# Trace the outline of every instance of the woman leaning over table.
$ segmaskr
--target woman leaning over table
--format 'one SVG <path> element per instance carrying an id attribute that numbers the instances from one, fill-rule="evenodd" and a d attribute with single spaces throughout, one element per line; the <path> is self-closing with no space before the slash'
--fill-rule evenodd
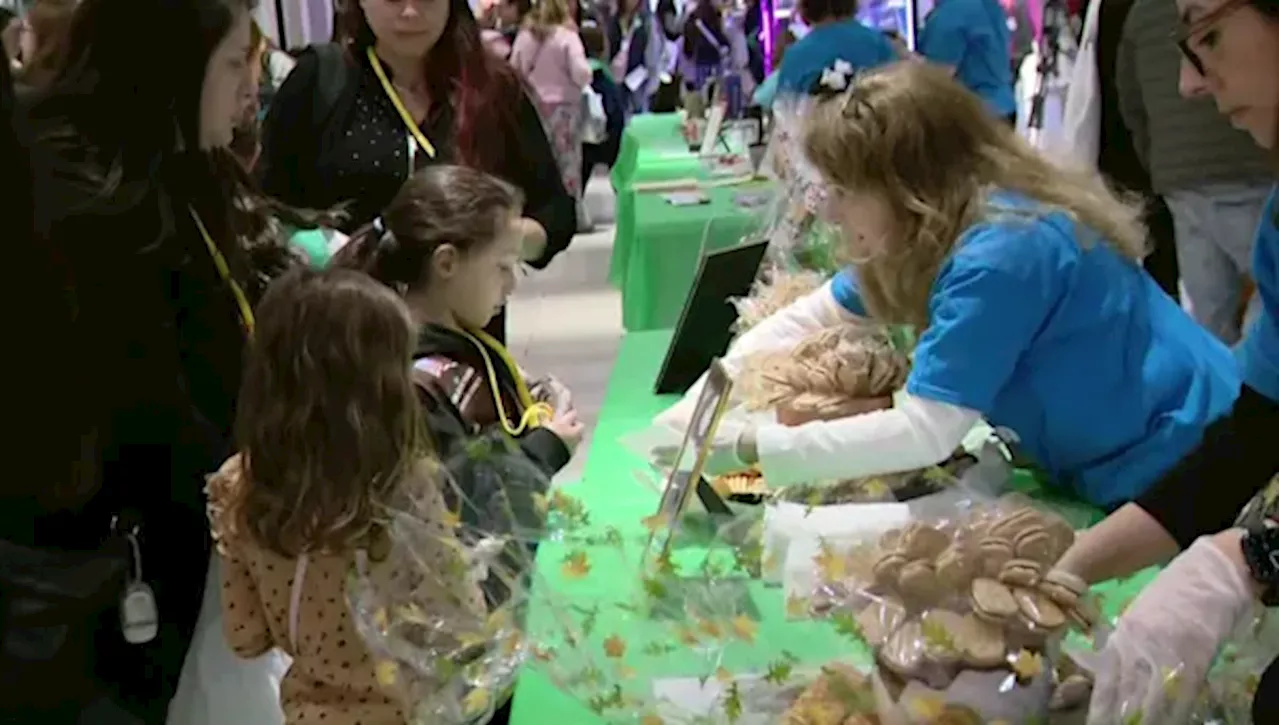
<path id="1" fill-rule="evenodd" d="M 306 52 L 277 93 L 264 126 L 262 164 L 264 190 L 283 201 L 303 208 L 329 208 L 346 202 L 349 214 L 344 233 L 374 221 L 415 169 L 432 163 L 459 163 L 499 176 L 524 191 L 524 260 L 540 269 L 568 245 L 578 226 L 574 199 L 564 190 L 559 167 L 545 133 L 538 112 L 513 68 L 486 50 L 467 0 L 353 0 L 347 4 L 343 17 L 350 42 L 342 53 L 327 53 L 332 47 Z M 488 330 L 502 340 L 505 316 L 498 315 Z"/>
<path id="2" fill-rule="evenodd" d="M 1144 706 L 1142 722 L 1173 723 L 1185 715 L 1186 702 L 1163 702 L 1169 692 L 1194 692 L 1221 644 L 1258 599 L 1274 608 L 1277 594 L 1277 542 L 1275 489 L 1266 485 L 1277 472 L 1277 314 L 1277 203 L 1274 189 L 1258 227 L 1252 271 L 1264 306 L 1236 351 L 1245 384 L 1231 412 L 1206 430 L 1200 445 L 1143 495 L 1082 535 L 1058 565 L 1090 583 L 1125 575 L 1178 556 L 1128 608 L 1100 656 L 1090 720 L 1097 723 L 1129 722 L 1134 713 L 1121 711 L 1123 702 Z M 1236 127 L 1248 131 L 1274 162 L 1277 151 L 1277 0 L 1177 0 L 1184 25 L 1179 41 L 1184 56 L 1179 87 L 1187 96 L 1210 96 Z M 1254 723 L 1277 723 L 1276 663 L 1266 669 L 1254 701 Z M 1182 683 L 1179 687 L 1150 687 L 1151 674 L 1180 668 Z"/>
<path id="3" fill-rule="evenodd" d="M 920 332 L 905 395 L 893 409 L 794 427 L 765 425 L 719 441 L 713 450 L 712 473 L 758 462 L 770 484 L 855 477 L 930 466 L 948 457 L 981 418 L 1015 433 L 1026 453 L 1056 481 L 1097 506 L 1115 507 L 1137 496 L 1196 444 L 1207 425 L 1228 411 L 1240 385 L 1230 352 L 1191 320 L 1143 271 L 1139 263 L 1144 238 L 1137 211 L 1114 197 L 1095 174 L 1059 170 L 983 109 L 982 102 L 933 65 L 902 63 L 850 79 L 846 89 L 816 102 L 808 116 L 803 147 L 828 186 L 827 214 L 842 230 L 846 251 L 858 261 L 829 284 L 751 329 L 727 354 L 728 367 L 737 372 L 752 352 L 787 348 L 817 328 L 870 318 L 878 322 L 912 326 Z M 665 418 L 679 421 L 686 403 Z"/>

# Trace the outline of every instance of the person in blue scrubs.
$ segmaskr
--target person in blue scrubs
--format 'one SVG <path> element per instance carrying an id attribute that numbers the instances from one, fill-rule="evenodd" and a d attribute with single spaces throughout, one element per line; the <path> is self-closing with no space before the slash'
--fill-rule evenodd
<path id="1" fill-rule="evenodd" d="M 1011 125 L 1015 122 L 1016 108 L 1011 51 L 1011 37 L 1006 14 L 998 0 L 942 0 L 927 18 L 918 40 L 918 52 L 931 62 L 952 69 L 957 80 L 980 97 L 995 116 L 1007 120 Z"/>
<path id="2" fill-rule="evenodd" d="M 803 20 L 810 28 L 809 32 L 789 47 L 777 71 L 777 95 L 808 94 L 822 74 L 823 70 L 831 67 L 839 60 L 843 60 L 855 70 L 869 69 L 895 61 L 897 57 L 892 43 L 880 33 L 861 24 L 855 17 L 857 7 L 856 0 L 799 0 L 799 11 Z"/>
<path id="3" fill-rule="evenodd" d="M 809 298 L 757 326 L 733 347 L 784 349 L 823 324 L 804 325 L 800 318 L 839 318 L 909 325 L 920 331 L 905 392 L 890 410 L 792 427 L 764 424 L 716 444 L 709 473 L 757 463 L 771 485 L 857 477 L 930 466 L 948 457 L 981 419 L 1016 436 L 1020 448 L 1058 484 L 1098 507 L 1114 508 L 1138 496 L 1198 443 L 1207 426 L 1230 410 L 1241 383 L 1230 351 L 1192 320 L 1144 271 L 1139 262 L 1145 240 L 1139 211 L 1116 199 L 1097 175 L 1062 170 L 1003 129 L 975 97 L 932 64 L 902 63 L 854 78 L 848 91 L 817 101 L 807 117 L 804 151 L 828 185 L 827 217 L 842 230 L 845 253 L 860 261 Z M 737 369 L 732 348 L 728 367 Z"/>

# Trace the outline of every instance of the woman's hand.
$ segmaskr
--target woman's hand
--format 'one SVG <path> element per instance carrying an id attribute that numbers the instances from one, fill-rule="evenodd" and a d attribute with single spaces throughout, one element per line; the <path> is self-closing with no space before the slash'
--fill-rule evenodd
<path id="1" fill-rule="evenodd" d="M 540 223 L 533 219 L 527 217 L 523 217 L 517 221 L 522 235 L 522 261 L 532 262 L 541 258 L 545 253 L 547 242 L 547 233 Z"/>
<path id="2" fill-rule="evenodd" d="M 1174 560 L 1131 604 L 1099 653 L 1094 669 L 1095 683 L 1088 716 L 1089 725 L 1181 722 L 1186 716 L 1221 644 L 1249 611 L 1255 596 L 1240 547 L 1243 532 L 1237 529 L 1202 538 Z"/>

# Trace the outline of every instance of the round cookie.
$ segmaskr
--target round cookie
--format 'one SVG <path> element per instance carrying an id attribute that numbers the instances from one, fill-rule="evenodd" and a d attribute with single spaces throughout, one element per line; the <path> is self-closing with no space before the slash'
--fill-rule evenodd
<path id="1" fill-rule="evenodd" d="M 889 670 L 905 678 L 914 678 L 920 669 L 924 659 L 924 642 L 919 621 L 908 621 L 891 634 L 879 651 L 879 659 Z"/>
<path id="2" fill-rule="evenodd" d="M 1077 673 L 1067 676 L 1054 690 L 1049 705 L 1051 710 L 1056 711 L 1072 710 L 1088 704 L 1092 689 L 1092 683 L 1086 676 Z"/>
<path id="3" fill-rule="evenodd" d="M 919 523 L 914 523 L 905 528 L 898 543 L 898 551 L 911 560 L 922 559 L 932 559 L 942 552 L 949 543 L 949 537 L 943 532 L 930 526 Z"/>
<path id="4" fill-rule="evenodd" d="M 901 605 L 891 600 L 882 600 L 867 607 L 859 614 L 857 621 L 868 644 L 874 648 L 884 643 L 890 634 L 900 626 L 905 618 L 905 612 Z"/>
<path id="5" fill-rule="evenodd" d="M 997 577 L 1000 582 L 1008 586 L 1027 587 L 1034 587 L 1041 577 L 1042 568 L 1037 561 L 1019 558 L 1007 561 L 1001 569 Z"/>
<path id="6" fill-rule="evenodd" d="M 993 524 L 988 531 L 988 536 L 1004 538 L 1011 540 L 1016 539 L 1017 535 L 1028 529 L 1035 528 L 1043 528 L 1040 513 L 1029 507 L 1022 507 L 1011 512 L 1002 517 Z"/>
<path id="7" fill-rule="evenodd" d="M 993 578 L 997 577 L 1004 564 L 1013 558 L 1014 554 L 1013 546 L 1005 539 L 994 537 L 988 537 L 979 542 L 978 553 L 980 563 L 979 570 L 982 576 Z"/>
<path id="8" fill-rule="evenodd" d="M 922 561 L 911 561 L 902 567 L 897 584 L 897 589 L 908 607 L 927 607 L 937 602 L 944 593 L 942 586 L 932 566 Z"/>
<path id="9" fill-rule="evenodd" d="M 1074 607 L 1087 588 L 1083 580 L 1067 571 L 1056 569 L 1048 572 L 1043 576 L 1038 585 L 1039 590 L 1057 604 L 1068 609 Z"/>
<path id="10" fill-rule="evenodd" d="M 1056 545 L 1054 540 L 1045 528 L 1037 526 L 1023 530 L 1014 540 L 1015 555 L 1019 558 L 1034 561 L 1044 565 L 1052 564 L 1056 559 Z"/>
<path id="11" fill-rule="evenodd" d="M 883 588 L 892 589 L 897 586 L 900 572 L 907 563 L 907 558 L 899 553 L 893 552 L 883 556 L 873 565 L 872 572 L 875 583 Z"/>
<path id="12" fill-rule="evenodd" d="M 902 533 L 901 529 L 894 528 L 886 531 L 881 535 L 878 541 L 879 547 L 885 551 L 893 551 L 897 546 L 901 539 Z"/>
<path id="13" fill-rule="evenodd" d="M 985 620 L 996 623 L 1001 623 L 1015 616 L 1019 611 L 1019 605 L 1010 589 L 996 580 L 987 578 L 977 578 L 972 582 L 970 594 L 971 604 L 976 615 Z"/>
<path id="14" fill-rule="evenodd" d="M 1013 597 L 1017 603 L 1019 611 L 1025 620 L 1040 629 L 1049 630 L 1055 630 L 1063 626 L 1066 622 L 1066 614 L 1046 596 L 1035 590 L 1019 588 L 1013 591 Z"/>
<path id="15" fill-rule="evenodd" d="M 973 668 L 988 669 L 1001 666 L 1006 660 L 1007 643 L 1001 628 L 985 621 L 971 613 L 964 616 L 960 624 L 957 644 L 966 665 Z"/>
<path id="16" fill-rule="evenodd" d="M 938 556 L 934 563 L 934 567 L 940 584 L 945 589 L 952 591 L 959 590 L 966 586 L 975 574 L 976 568 L 976 557 L 969 552 L 955 545 L 951 545 Z"/>

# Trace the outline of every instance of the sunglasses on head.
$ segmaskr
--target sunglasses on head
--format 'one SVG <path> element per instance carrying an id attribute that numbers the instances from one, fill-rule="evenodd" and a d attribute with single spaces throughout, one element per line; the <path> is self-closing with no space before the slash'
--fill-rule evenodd
<path id="1" fill-rule="evenodd" d="M 1206 69 L 1204 61 L 1192 46 L 1193 37 L 1201 36 L 1212 28 L 1216 24 L 1248 2 L 1248 0 L 1226 0 L 1222 4 L 1176 31 L 1172 38 L 1183 56 L 1193 67 L 1199 75 L 1204 76 Z"/>

